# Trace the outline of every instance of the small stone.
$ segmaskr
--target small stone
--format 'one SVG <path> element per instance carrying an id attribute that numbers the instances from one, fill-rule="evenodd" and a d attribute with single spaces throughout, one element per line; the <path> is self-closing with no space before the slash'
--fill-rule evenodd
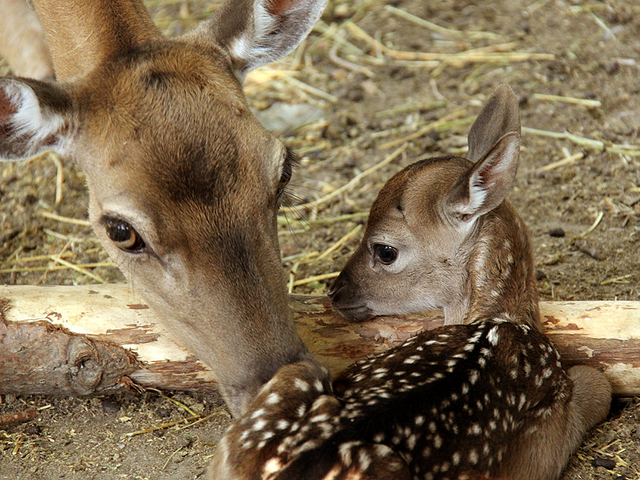
<path id="1" fill-rule="evenodd" d="M 118 413 L 120 409 L 120 405 L 119 403 L 115 401 L 110 399 L 105 398 L 101 400 L 101 405 L 104 412 L 110 414 Z"/>
<path id="2" fill-rule="evenodd" d="M 40 426 L 32 424 L 28 425 L 24 428 L 24 433 L 25 433 L 29 435 L 40 435 L 41 431 L 41 430 Z"/>
<path id="3" fill-rule="evenodd" d="M 202 414 L 204 412 L 205 408 L 204 404 L 202 403 L 196 403 L 192 405 L 191 404 L 190 409 L 193 411 L 198 414 Z"/>
<path id="4" fill-rule="evenodd" d="M 158 417 L 162 418 L 166 418 L 170 417 L 171 413 L 171 411 L 169 408 L 163 407 L 158 407 L 155 412 Z"/>
<path id="5" fill-rule="evenodd" d="M 593 467 L 602 467 L 611 470 L 615 468 L 616 464 L 615 460 L 600 457 L 596 457 L 592 462 Z"/>
<path id="6" fill-rule="evenodd" d="M 552 228 L 549 232 L 549 235 L 552 237 L 561 238 L 565 237 L 566 233 L 563 228 L 557 227 L 556 228 Z"/>

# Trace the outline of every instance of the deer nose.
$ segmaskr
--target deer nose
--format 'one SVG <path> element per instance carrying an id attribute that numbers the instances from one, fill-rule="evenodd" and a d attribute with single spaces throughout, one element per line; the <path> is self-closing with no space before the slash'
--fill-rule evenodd
<path id="1" fill-rule="evenodd" d="M 327 292 L 328 297 L 333 301 L 339 301 L 340 296 L 339 294 L 341 290 L 344 290 L 345 284 L 344 275 L 341 273 L 335 280 Z"/>

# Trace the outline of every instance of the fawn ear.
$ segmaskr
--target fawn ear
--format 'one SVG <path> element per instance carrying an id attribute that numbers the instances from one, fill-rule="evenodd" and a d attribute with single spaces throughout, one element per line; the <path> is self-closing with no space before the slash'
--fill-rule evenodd
<path id="1" fill-rule="evenodd" d="M 470 130 L 468 138 L 469 150 L 468 159 L 475 162 L 484 157 L 487 153 L 498 141 L 502 137 L 511 132 L 520 133 L 521 129 L 519 112 L 517 99 L 511 88 L 507 85 L 500 85 L 486 103 Z"/>
<path id="2" fill-rule="evenodd" d="M 47 150 L 52 150 L 62 155 L 68 154 L 73 128 L 72 101 L 57 84 L 27 79 L 0 78 L 0 160 L 19 160 L 29 158 Z"/>
<path id="3" fill-rule="evenodd" d="M 230 55 L 235 73 L 241 80 L 252 69 L 280 59 L 292 51 L 307 35 L 324 10 L 328 0 L 228 0 L 196 31 L 196 36 L 209 35 L 221 46 L 227 49 Z"/>
<path id="4" fill-rule="evenodd" d="M 497 141 L 483 157 L 464 174 L 452 188 L 446 198 L 447 212 L 455 218 L 466 221 L 472 221 L 500 205 L 511 189 L 517 172 L 520 144 L 520 132 L 511 132 L 502 136 Z"/>

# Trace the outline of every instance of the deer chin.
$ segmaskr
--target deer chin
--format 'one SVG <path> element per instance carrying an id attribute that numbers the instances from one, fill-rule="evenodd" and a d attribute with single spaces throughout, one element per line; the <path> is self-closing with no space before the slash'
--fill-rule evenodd
<path id="1" fill-rule="evenodd" d="M 332 304 L 333 307 L 340 316 L 351 322 L 361 322 L 372 319 L 376 316 L 373 312 L 369 307 L 365 305 L 355 306 L 337 306 Z"/>

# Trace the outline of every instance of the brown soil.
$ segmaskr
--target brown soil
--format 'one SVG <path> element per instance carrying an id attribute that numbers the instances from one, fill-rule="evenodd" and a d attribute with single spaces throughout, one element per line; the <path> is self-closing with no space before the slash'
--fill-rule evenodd
<path id="1" fill-rule="evenodd" d="M 471 1 L 333 1 L 322 19 L 339 26 L 350 17 L 364 30 L 395 50 L 450 53 L 514 41 L 516 51 L 554 54 L 554 59 L 437 65 L 384 58 L 342 26 L 336 32 L 361 50 L 340 47 L 335 54 L 353 63 L 353 68 L 331 59 L 336 36 L 321 37 L 317 30 L 306 43 L 297 79 L 329 95 L 306 92 L 283 78 L 263 85 L 250 80 L 247 89 L 252 106 L 260 111 L 279 101 L 320 105 L 325 118 L 282 135 L 286 142 L 301 151 L 301 164 L 293 181 L 294 205 L 318 199 L 385 158 L 395 149 L 383 146 L 462 108 L 462 118 L 474 115 L 498 83 L 510 83 L 520 99 L 523 126 L 554 132 L 567 132 L 610 145 L 631 145 L 626 153 L 603 151 L 584 142 L 545 137 L 525 131 L 517 184 L 510 198 L 531 229 L 542 299 L 552 300 L 638 300 L 640 221 L 640 158 L 637 151 L 640 120 L 640 7 L 635 0 L 585 1 Z M 177 404 L 155 392 L 106 398 L 80 399 L 0 396 L 0 416 L 34 406 L 42 409 L 35 421 L 0 429 L 0 479 L 99 479 L 200 478 L 227 421 L 223 413 L 204 423 L 184 429 L 174 427 L 129 438 L 123 434 L 188 416 Z M 63 203 L 54 207 L 56 165 L 47 157 L 26 163 L 0 165 L 0 259 L 1 265 L 0 282 L 10 284 L 87 284 L 96 280 L 73 270 L 34 270 L 49 264 L 28 259 L 67 251 L 66 259 L 78 264 L 109 262 L 90 229 L 42 217 L 43 211 L 85 220 L 87 197 L 82 173 L 69 162 L 64 162 Z M 302 254 L 324 251 L 366 219 L 336 220 L 336 216 L 366 212 L 379 189 L 392 174 L 423 155 L 463 154 L 469 123 L 415 138 L 399 158 L 313 211 L 302 210 L 287 216 L 281 234 L 285 270 L 295 269 L 294 281 L 338 271 L 357 245 L 357 234 L 318 263 Z M 640 399 L 617 400 L 608 421 L 595 429 L 572 459 L 563 479 L 640 479 Z M 159 25 L 170 35 L 180 34 L 214 8 L 201 1 L 183 2 L 147 1 Z M 219 399 L 177 393 L 168 395 L 204 415 L 221 411 Z M 437 33 L 395 15 L 385 3 L 461 33 Z M 123 282 L 123 275 L 111 265 L 88 269 L 108 282 Z M 597 107 L 542 99 L 536 94 L 549 94 L 602 102 Z M 297 293 L 323 293 L 328 281 L 310 281 L 294 288 Z M 575 154 L 585 154 L 564 166 L 543 170 L 545 165 Z M 612 470 L 592 466 L 595 459 L 613 460 Z M 492 32 L 500 37 L 470 37 L 469 31 Z M 574 238 L 588 230 L 601 215 L 598 225 L 579 242 Z M 280 68 L 290 68 L 291 58 Z"/>

